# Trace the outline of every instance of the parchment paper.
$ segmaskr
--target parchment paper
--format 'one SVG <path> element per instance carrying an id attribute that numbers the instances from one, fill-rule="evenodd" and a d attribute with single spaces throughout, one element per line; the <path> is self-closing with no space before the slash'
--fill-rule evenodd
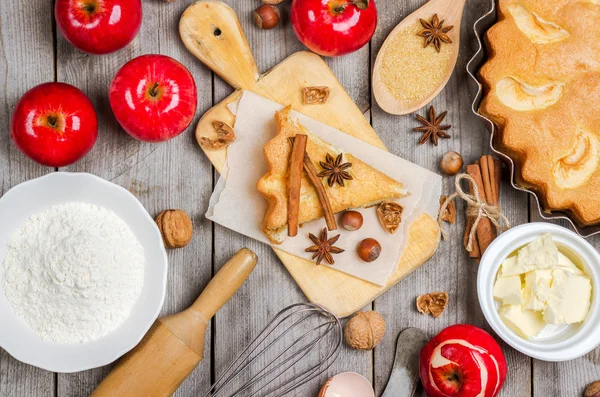
<path id="1" fill-rule="evenodd" d="M 397 200 L 404 206 L 403 219 L 399 229 L 394 236 L 384 231 L 377 218 L 376 207 L 357 209 L 363 214 L 364 224 L 359 231 L 349 232 L 340 227 L 337 231 L 329 232 L 329 236 L 341 235 L 336 245 L 346 250 L 343 254 L 334 255 L 335 263 L 332 268 L 382 286 L 394 270 L 405 247 L 409 224 L 422 213 L 426 213 L 437 219 L 441 189 L 441 177 L 425 169 L 299 113 L 293 112 L 294 116 L 312 133 L 344 152 L 350 153 L 371 166 L 404 184 L 410 196 Z M 288 238 L 282 245 L 272 245 L 260 228 L 266 207 L 266 202 L 256 189 L 256 183 L 268 170 L 263 153 L 263 146 L 276 135 L 275 112 L 281 110 L 284 106 L 248 91 L 244 91 L 240 99 L 229 107 L 236 116 L 235 126 L 236 140 L 228 149 L 227 159 L 220 178 L 210 200 L 207 218 L 228 228 L 302 258 L 310 259 L 312 255 L 303 251 L 312 244 L 308 237 L 308 232 L 318 236 L 326 224 L 323 218 L 303 225 L 295 238 Z M 376 261 L 366 264 L 356 254 L 356 245 L 366 237 L 376 238 L 382 246 L 382 253 Z"/>

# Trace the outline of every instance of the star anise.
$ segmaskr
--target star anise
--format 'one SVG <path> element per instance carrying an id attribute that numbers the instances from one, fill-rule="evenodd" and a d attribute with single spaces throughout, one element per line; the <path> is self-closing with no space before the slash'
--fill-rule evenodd
<path id="1" fill-rule="evenodd" d="M 353 165 L 350 163 L 342 163 L 343 155 L 340 153 L 335 159 L 328 153 L 326 156 L 326 162 L 320 162 L 321 167 L 325 169 L 316 176 L 321 177 L 328 177 L 327 181 L 330 188 L 336 183 L 343 187 L 344 185 L 344 180 L 353 180 L 352 176 L 345 170 Z"/>
<path id="2" fill-rule="evenodd" d="M 315 245 L 305 249 L 305 252 L 312 252 L 314 253 L 312 257 L 313 261 L 316 257 L 316 264 L 319 265 L 324 258 L 330 265 L 334 265 L 334 260 L 332 254 L 338 254 L 344 252 L 344 249 L 339 248 L 334 246 L 340 236 L 339 234 L 329 239 L 328 238 L 327 228 L 324 228 L 321 233 L 319 238 L 309 232 L 309 237 Z"/>
<path id="3" fill-rule="evenodd" d="M 424 43 L 424 48 L 433 43 L 433 45 L 438 53 L 441 51 L 441 47 L 442 43 L 452 43 L 452 41 L 447 34 L 454 26 L 443 26 L 444 20 L 440 21 L 436 13 L 434 15 L 431 21 L 427 21 L 423 19 L 420 19 L 420 22 L 424 29 L 418 32 L 417 35 L 425 38 Z"/>
<path id="4" fill-rule="evenodd" d="M 447 111 L 442 112 L 438 117 L 433 106 L 429 107 L 429 120 L 417 114 L 416 117 L 419 122 L 423 125 L 412 129 L 414 130 L 412 131 L 424 133 L 418 144 L 424 144 L 429 138 L 436 147 L 438 144 L 438 138 L 442 138 L 446 139 L 450 138 L 450 135 L 444 131 L 452 127 L 449 125 L 441 125 L 442 122 L 447 115 Z"/>

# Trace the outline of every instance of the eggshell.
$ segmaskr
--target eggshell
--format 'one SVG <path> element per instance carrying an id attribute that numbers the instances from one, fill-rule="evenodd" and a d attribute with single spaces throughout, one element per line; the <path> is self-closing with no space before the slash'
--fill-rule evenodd
<path id="1" fill-rule="evenodd" d="M 344 372 L 346 373 L 341 373 L 329 379 L 323 386 L 320 391 L 318 397 L 374 397 L 374 391 L 370 382 L 360 374 L 353 372 Z"/>

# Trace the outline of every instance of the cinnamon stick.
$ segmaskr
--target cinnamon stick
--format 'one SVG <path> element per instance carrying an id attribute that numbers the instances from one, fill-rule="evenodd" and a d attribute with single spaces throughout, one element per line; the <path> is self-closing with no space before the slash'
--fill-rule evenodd
<path id="1" fill-rule="evenodd" d="M 482 217 L 479 222 L 476 233 L 480 251 L 481 254 L 483 254 L 495 236 L 495 230 L 491 222 L 488 218 Z M 477 186 L 481 200 L 485 200 L 487 203 L 486 193 L 482 177 L 482 171 L 480 165 L 469 165 L 467 168 L 467 172 L 474 180 Z"/>
<path id="2" fill-rule="evenodd" d="M 470 234 L 472 228 L 476 217 L 468 216 L 467 217 L 463 239 L 463 243 L 465 250 L 467 247 Z M 472 242 L 472 248 L 469 253 L 469 257 L 477 259 L 481 257 L 481 252 L 477 238 L 477 236 L 475 235 Z M 467 172 L 470 176 L 473 173 L 475 168 L 479 168 L 479 164 L 473 164 L 466 167 Z M 469 191 L 470 195 L 474 195 L 474 189 L 472 185 L 469 185 Z"/>
<path id="3" fill-rule="evenodd" d="M 333 212 L 328 198 L 325 192 L 321 179 L 317 175 L 318 173 L 309 156 L 305 151 L 303 162 L 303 167 L 306 172 L 309 179 L 314 187 L 322 208 L 327 227 L 329 231 L 336 230 L 337 226 Z"/>
<path id="4" fill-rule="evenodd" d="M 290 163 L 288 194 L 287 219 L 288 221 L 288 236 L 293 237 L 297 235 L 298 231 L 298 224 L 300 205 L 300 198 L 302 174 L 304 165 L 304 156 L 306 149 L 307 139 L 307 135 L 298 134 L 295 137 L 292 148 Z"/>
<path id="5" fill-rule="evenodd" d="M 489 156 L 485 155 L 480 158 L 480 166 L 483 184 L 485 192 L 485 198 L 489 205 L 493 203 L 494 197 L 493 187 L 492 186 L 490 172 L 490 163 L 493 168 L 493 161 L 489 162 Z"/>

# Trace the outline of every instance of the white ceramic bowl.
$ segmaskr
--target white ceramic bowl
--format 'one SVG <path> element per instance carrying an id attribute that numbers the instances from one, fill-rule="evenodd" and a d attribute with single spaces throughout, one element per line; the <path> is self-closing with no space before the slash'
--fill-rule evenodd
<path id="1" fill-rule="evenodd" d="M 488 248 L 482 258 L 479 267 L 477 284 L 479 301 L 486 319 L 497 334 L 513 348 L 531 357 L 546 361 L 566 361 L 581 357 L 600 345 L 600 331 L 596 328 L 600 321 L 600 256 L 594 247 L 577 234 L 563 227 L 547 223 L 530 223 L 515 227 L 501 234 Z M 493 286 L 500 266 L 504 259 L 516 250 L 545 233 L 550 233 L 561 252 L 574 261 L 592 279 L 592 296 L 591 306 L 586 318 L 582 323 L 567 325 L 548 325 L 534 338 L 527 340 L 519 336 L 505 325 L 498 314 L 499 304 L 493 297 Z"/>
<path id="2" fill-rule="evenodd" d="M 168 265 L 166 253 L 156 224 L 136 197 L 125 189 L 91 174 L 54 172 L 42 177 L 22 183 L 9 191 L 0 198 L 0 283 L 0 346 L 18 360 L 50 371 L 67 373 L 85 370 L 109 364 L 134 347 L 142 338 L 159 314 L 165 297 Z M 50 207 L 64 202 L 85 202 L 104 207 L 113 211 L 127 223 L 145 250 L 146 264 L 144 286 L 140 297 L 134 306 L 130 317 L 119 327 L 104 337 L 88 343 L 76 344 L 59 344 L 43 341 L 36 335 L 22 319 L 16 316 L 4 293 L 2 279 L 4 270 L 3 263 L 7 241 L 13 232 L 25 222 L 29 217 Z"/>

